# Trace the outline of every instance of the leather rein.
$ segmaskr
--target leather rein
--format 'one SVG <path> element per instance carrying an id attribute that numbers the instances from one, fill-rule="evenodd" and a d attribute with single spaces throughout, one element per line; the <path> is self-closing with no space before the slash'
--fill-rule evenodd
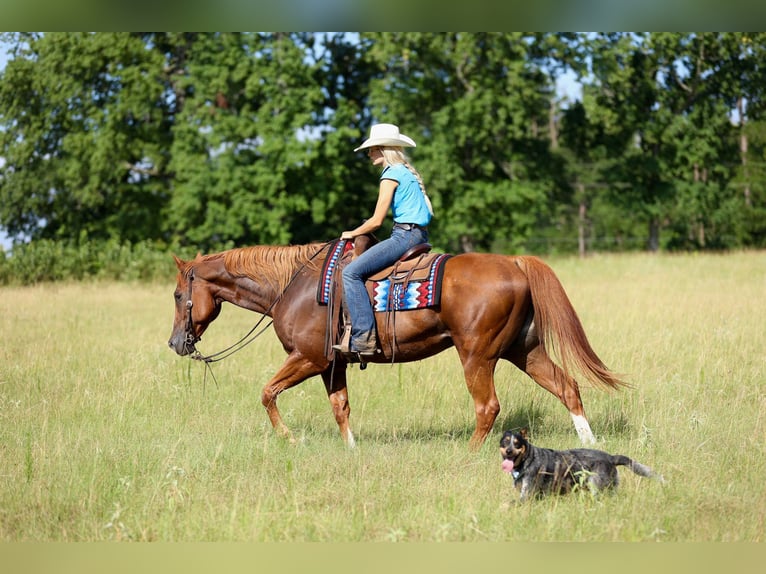
<path id="1" fill-rule="evenodd" d="M 185 342 L 195 351 L 190 355 L 190 359 L 201 361 L 208 364 L 220 361 L 232 355 L 251 343 L 268 329 L 273 323 L 273 319 L 258 331 L 258 329 L 267 318 L 269 313 L 279 301 L 301 271 L 334 240 L 330 240 L 322 244 L 316 252 L 298 268 L 282 291 L 276 297 L 255 325 L 238 341 L 221 351 L 208 355 L 204 355 L 194 346 L 201 339 L 194 334 L 194 323 L 192 315 L 193 302 L 192 295 L 194 276 L 194 269 L 190 270 L 188 278 L 188 294 L 186 304 L 187 311 L 186 326 L 186 335 Z"/>

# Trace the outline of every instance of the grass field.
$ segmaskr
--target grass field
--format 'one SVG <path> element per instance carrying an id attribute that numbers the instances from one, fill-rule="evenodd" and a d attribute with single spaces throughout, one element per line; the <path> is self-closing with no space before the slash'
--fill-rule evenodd
<path id="1" fill-rule="evenodd" d="M 719 255 L 630 255 L 548 260 L 565 286 L 596 351 L 609 366 L 626 377 L 634 388 L 614 393 L 583 386 L 583 400 L 600 449 L 629 455 L 663 473 L 666 485 L 622 471 L 619 492 L 595 497 L 583 492 L 519 505 L 509 477 L 501 472 L 497 443 L 502 428 L 528 425 L 536 444 L 561 449 L 579 445 L 566 408 L 508 363 L 498 368 L 497 389 L 503 410 L 487 443 L 478 453 L 466 448 L 474 423 L 472 403 L 453 350 L 421 363 L 352 369 L 348 381 L 357 449 L 343 447 L 320 378 L 312 379 L 280 396 L 280 408 L 299 442 L 293 445 L 275 436 L 259 401 L 260 390 L 285 357 L 271 331 L 240 353 L 214 366 L 215 381 L 199 364 L 177 357 L 167 346 L 173 315 L 172 286 L 102 283 L 0 288 L 0 541 L 763 541 L 766 516 L 766 252 Z M 234 342 L 253 325 L 258 315 L 227 307 L 206 335 L 200 350 L 211 353 Z"/>

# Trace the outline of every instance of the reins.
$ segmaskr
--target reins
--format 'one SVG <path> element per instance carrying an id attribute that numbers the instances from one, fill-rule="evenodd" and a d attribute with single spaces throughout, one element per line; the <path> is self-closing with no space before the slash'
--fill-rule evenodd
<path id="1" fill-rule="evenodd" d="M 273 319 L 266 325 L 259 330 L 258 329 L 273 308 L 278 303 L 297 277 L 313 259 L 327 247 L 334 239 L 323 243 L 311 257 L 302 263 L 292 276 L 284 288 L 265 311 L 257 323 L 241 339 L 225 349 L 209 355 L 204 355 L 194 347 L 195 353 L 189 356 L 192 360 L 203 361 L 206 365 L 226 359 L 251 343 L 267 330 L 273 323 Z M 189 275 L 189 282 L 188 297 L 186 305 L 188 314 L 187 321 L 187 341 L 194 345 L 197 341 L 193 329 L 192 306 L 192 284 L 194 277 L 194 270 L 192 269 Z"/>

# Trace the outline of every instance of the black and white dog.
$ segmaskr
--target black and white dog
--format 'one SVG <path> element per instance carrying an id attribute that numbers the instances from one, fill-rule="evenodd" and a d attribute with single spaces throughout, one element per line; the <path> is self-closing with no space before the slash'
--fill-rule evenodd
<path id="1" fill-rule="evenodd" d="M 626 465 L 635 473 L 641 476 L 655 478 L 663 482 L 663 478 L 648 467 L 622 455 L 614 455 L 598 450 L 581 448 L 561 451 L 537 447 L 528 441 L 526 428 L 518 432 L 505 431 L 500 441 L 500 451 L 503 459 L 502 467 L 505 472 L 512 474 L 515 487 L 520 488 L 520 500 L 525 500 L 532 496 L 541 496 L 548 493 L 564 494 L 572 490 L 576 485 L 589 489 L 593 492 L 606 488 L 615 488 L 618 484 L 617 466 Z"/>

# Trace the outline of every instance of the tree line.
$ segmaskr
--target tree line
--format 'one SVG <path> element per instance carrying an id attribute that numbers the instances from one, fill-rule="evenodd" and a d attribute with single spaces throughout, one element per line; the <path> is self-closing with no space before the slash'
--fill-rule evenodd
<path id="1" fill-rule="evenodd" d="M 3 33 L 0 38 L 8 50 L 8 61 L 0 77 L 0 225 L 16 241 L 111 242 L 208 251 L 249 244 L 300 243 L 332 239 L 370 215 L 374 207 L 378 175 L 364 155 L 353 153 L 374 122 L 396 123 L 419 144 L 409 153 L 425 181 L 436 215 L 431 226 L 432 243 L 444 251 L 569 252 L 596 250 L 725 249 L 766 246 L 766 33 L 308 33 Z M 563 73 L 575 74 L 582 86 L 582 98 L 572 102 L 556 94 L 556 81 Z"/>

